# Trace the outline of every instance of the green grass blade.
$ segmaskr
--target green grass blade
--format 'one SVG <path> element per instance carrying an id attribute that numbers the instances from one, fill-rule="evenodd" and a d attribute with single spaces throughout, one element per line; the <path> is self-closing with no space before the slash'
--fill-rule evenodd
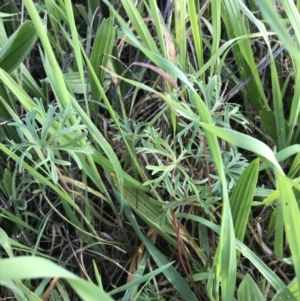
<path id="1" fill-rule="evenodd" d="M 298 283 L 298 287 L 300 287 L 300 240 L 298 239 L 299 235 L 300 224 L 299 207 L 293 191 L 289 181 L 287 181 L 286 177 L 278 172 L 278 185 L 280 192 L 280 197 L 282 209 L 283 218 L 287 240 L 289 245 L 293 260 L 294 268 L 295 268 L 296 276 Z"/>
<path id="2" fill-rule="evenodd" d="M 204 65 L 203 54 L 202 32 L 201 26 L 200 17 L 196 8 L 196 1 L 192 0 L 187 0 L 188 14 L 191 25 L 193 41 L 194 41 L 195 53 L 197 58 L 198 68 L 198 69 L 202 67 Z M 200 78 L 203 82 L 205 82 L 205 78 L 203 73 Z"/>
<path id="3" fill-rule="evenodd" d="M 109 295 L 105 293 L 99 288 L 93 284 L 82 279 L 70 272 L 55 264 L 48 260 L 38 257 L 21 256 L 13 258 L 4 259 L 0 261 L 0 270 L 6 273 L 0 273 L 0 282 L 9 281 L 15 279 L 24 279 L 39 278 L 50 277 L 48 278 L 57 277 L 64 278 L 69 284 L 83 300 L 95 301 L 99 301 L 99 298 L 104 301 L 111 301 L 113 300 Z M 34 269 L 31 267 L 35 267 Z"/>
<path id="4" fill-rule="evenodd" d="M 130 0 L 121 0 L 123 6 L 126 11 L 127 15 L 133 26 L 133 28 L 137 33 L 141 41 L 145 46 L 148 49 L 157 54 L 159 54 L 159 51 L 153 38 L 153 35 L 151 34 L 145 21 L 140 14 L 139 10 L 136 8 L 134 2 Z M 110 6 L 111 7 L 113 7 L 110 3 L 105 0 L 104 2 Z M 151 22 L 150 20 L 147 22 Z"/>
<path id="5" fill-rule="evenodd" d="M 7 41 L 5 45 L 1 48 L 0 53 L 0 68 L 4 69 L 8 73 L 12 72 L 25 58 L 31 50 L 37 39 L 36 31 L 31 21 L 25 21 L 19 28 Z"/>
<path id="6" fill-rule="evenodd" d="M 61 70 L 51 46 L 47 33 L 46 29 L 40 18 L 40 17 L 32 0 L 24 0 L 24 3 L 31 18 L 38 35 L 43 46 L 51 67 L 51 70 L 54 76 L 54 83 L 53 88 L 56 93 L 58 103 L 64 108 L 69 102 L 69 97 L 64 78 Z M 73 118 L 73 124 L 75 121 Z"/>
<path id="7" fill-rule="evenodd" d="M 245 245 L 238 240 L 235 240 L 236 247 L 244 256 L 250 260 L 250 261 L 259 271 L 271 285 L 275 288 L 277 292 L 284 300 L 289 300 L 294 301 L 298 300 L 295 297 L 280 278 L 256 255 Z M 203 218 L 190 214 L 183 214 L 183 218 L 185 218 L 193 220 L 203 224 L 217 233 L 220 233 L 220 227 L 209 221 Z"/>
<path id="8" fill-rule="evenodd" d="M 125 204 L 125 213 L 128 219 L 138 235 L 145 245 L 152 257 L 159 267 L 165 266 L 169 262 L 163 255 L 153 244 L 148 238 L 143 235 L 137 222 L 129 206 Z M 185 280 L 184 280 L 173 266 L 170 266 L 168 269 L 163 271 L 164 274 L 170 282 L 177 290 L 183 297 L 186 300 L 196 301 L 197 299 L 196 297 L 187 284 Z"/>
<path id="9" fill-rule="evenodd" d="M 108 294 L 112 296 L 120 292 L 136 287 L 140 285 L 144 282 L 148 281 L 154 277 L 167 269 L 172 266 L 173 262 L 170 262 L 158 268 L 151 272 L 146 274 L 143 276 L 139 276 L 139 278 L 132 281 L 122 286 L 111 291 L 111 292 Z"/>
<path id="10" fill-rule="evenodd" d="M 255 189 L 257 183 L 259 167 L 259 159 L 256 159 L 248 165 L 239 179 L 234 190 L 230 200 L 231 209 L 234 226 L 237 239 L 243 242 L 249 216 L 254 195 Z"/>
<path id="11" fill-rule="evenodd" d="M 109 55 L 111 54 L 113 45 L 115 38 L 116 29 L 113 27 L 114 23 L 114 19 L 111 15 L 111 17 L 102 21 L 95 38 L 91 54 L 90 61 L 91 65 L 92 65 L 96 75 L 99 80 L 100 84 L 103 84 L 104 76 L 104 69 L 101 68 L 101 66 L 106 67 L 109 59 Z M 100 97 L 100 94 L 97 86 L 91 74 L 90 75 L 90 83 L 92 94 L 94 100 L 98 101 Z"/>
<path id="12" fill-rule="evenodd" d="M 202 127 L 206 128 L 209 131 L 232 144 L 244 149 L 248 150 L 257 154 L 272 164 L 280 171 L 282 171 L 281 167 L 276 159 L 275 155 L 272 151 L 267 145 L 260 141 L 256 139 L 246 135 L 238 132 L 231 129 L 221 128 L 211 125 L 200 123 Z"/>
<path id="13" fill-rule="evenodd" d="M 71 30 L 72 42 L 72 48 L 74 52 L 78 70 L 80 75 L 81 81 L 81 85 L 84 86 L 86 85 L 85 81 L 84 68 L 84 62 L 81 54 L 80 39 L 79 35 L 78 34 L 75 22 L 75 20 L 72 7 L 72 3 L 70 0 L 66 0 L 65 2 L 65 6 L 67 15 L 68 22 Z M 91 115 L 89 113 L 89 109 L 86 90 L 85 89 L 84 94 L 86 110 L 87 115 Z"/>
<path id="14" fill-rule="evenodd" d="M 264 301 L 265 299 L 261 292 L 260 291 L 257 285 L 252 278 L 248 273 L 244 278 L 239 287 L 238 292 L 238 301 L 248 301 L 253 300 L 260 301 Z"/>
<path id="15" fill-rule="evenodd" d="M 246 79 L 251 73 L 253 75 L 255 83 L 249 83 L 246 88 L 249 95 L 254 105 L 258 110 L 263 108 L 263 106 L 268 107 L 268 102 L 264 92 L 260 78 L 258 74 L 254 57 L 249 38 L 245 38 L 237 45 L 233 47 L 233 50 L 238 68 L 239 68 L 242 79 Z M 247 35 L 249 32 L 246 27 L 247 21 L 245 23 L 245 18 L 241 12 L 239 6 L 239 1 L 235 0 L 227 0 L 223 2 L 226 4 L 222 10 L 222 17 L 224 18 L 226 26 L 226 30 L 228 31 L 229 38 L 233 38 L 240 37 Z"/>
<path id="16" fill-rule="evenodd" d="M 175 36 L 176 42 L 179 47 L 178 56 L 178 62 L 181 69 L 186 75 L 187 73 L 187 41 L 186 36 L 187 32 L 186 27 L 186 10 L 187 0 L 182 0 L 180 1 L 175 1 L 174 4 L 174 15 L 176 16 L 174 21 L 175 25 Z"/>
<path id="17" fill-rule="evenodd" d="M 233 298 L 235 289 L 236 269 L 235 244 L 234 240 L 235 238 L 230 206 L 224 169 L 219 145 L 215 133 L 209 131 L 208 132 L 204 126 L 204 130 L 207 141 L 222 184 L 223 189 L 223 203 L 222 212 L 221 233 L 217 253 L 214 259 L 216 266 L 216 278 L 217 284 L 220 280 L 222 284 L 222 299 L 225 301 L 229 301 Z M 205 105 L 196 92 L 192 91 L 200 119 L 201 120 L 208 124 L 213 124 L 210 113 Z"/>

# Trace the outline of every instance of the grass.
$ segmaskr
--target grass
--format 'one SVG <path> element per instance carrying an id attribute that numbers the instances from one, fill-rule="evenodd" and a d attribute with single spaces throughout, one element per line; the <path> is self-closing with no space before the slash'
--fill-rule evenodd
<path id="1" fill-rule="evenodd" d="M 300 279 L 300 245 L 297 232 L 300 227 L 298 202 L 299 190 L 299 88 L 297 84 L 299 76 L 299 1 L 282 1 L 274 5 L 269 1 L 216 1 L 184 0 L 175 2 L 118 0 L 114 1 L 24 1 L 6 1 L 0 12 L 0 148 L 1 154 L 0 177 L 0 233 L 1 255 L 0 268 L 1 298 L 14 298 L 18 300 L 100 300 L 298 300 Z"/>

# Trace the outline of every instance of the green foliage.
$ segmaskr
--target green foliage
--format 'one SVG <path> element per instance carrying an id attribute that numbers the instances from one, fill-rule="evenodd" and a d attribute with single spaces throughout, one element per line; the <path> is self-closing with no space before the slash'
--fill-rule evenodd
<path id="1" fill-rule="evenodd" d="M 85 300 L 99 300 L 99 296 L 103 300 L 113 300 L 109 295 L 103 292 L 100 288 L 93 284 L 82 279 L 52 262 L 43 258 L 35 257 L 28 257 L 22 256 L 14 257 L 9 239 L 4 231 L 0 227 L 0 244 L 7 252 L 10 258 L 2 259 L 0 263 L 0 269 L 6 273 L 0 273 L 0 284 L 10 288 L 12 291 L 19 300 L 43 300 L 28 290 L 18 279 L 35 278 L 43 278 L 60 277 L 66 279 L 68 283 L 76 292 L 79 296 Z"/>
<path id="2" fill-rule="evenodd" d="M 299 172 L 299 109 L 299 61 L 298 48 L 300 32 L 299 1 L 281 1 L 282 11 L 266 0 L 244 2 L 235 0 L 215 1 L 184 0 L 180 1 L 88 1 L 84 4 L 74 4 L 70 1 L 40 1 L 24 0 L 24 11 L 21 1 L 6 1 L 5 12 L 0 12 L 0 186 L 4 201 L 0 208 L 0 241 L 2 248 L 0 267 L 1 298 L 14 296 L 19 300 L 40 300 L 50 283 L 50 277 L 62 277 L 69 285 L 68 289 L 58 282 L 52 290 L 50 300 L 74 300 L 73 291 L 84 300 L 112 300 L 111 296 L 121 300 L 296 300 L 299 296 L 300 274 L 299 211 L 298 200 L 300 187 L 297 176 Z M 32 233 L 34 245 L 17 240 L 23 229 Z M 279 262 L 281 274 L 276 275 L 277 267 L 268 264 L 270 256 Z M 33 68 L 35 60 L 41 62 L 36 73 Z M 276 48 L 275 39 L 285 47 Z M 30 282 L 34 278 L 42 278 L 41 282 Z M 288 270 L 290 277 L 281 277 Z M 87 281 L 75 276 L 80 273 Z M 25 19 L 20 23 L 20 12 Z M 292 29 L 286 26 L 288 19 Z"/>
<path id="3" fill-rule="evenodd" d="M 244 278 L 242 282 L 239 287 L 238 292 L 238 300 L 241 301 L 247 301 L 254 300 L 261 301 L 265 300 L 257 285 L 249 274 L 247 274 Z"/>
<path id="4" fill-rule="evenodd" d="M 81 132 L 85 129 L 85 125 L 80 124 L 81 120 L 77 117 L 76 124 L 70 125 L 70 118 L 75 115 L 75 111 L 71 111 L 70 105 L 60 111 L 58 106 L 55 107 L 50 104 L 47 111 L 44 110 L 42 102 L 38 101 L 35 109 L 27 113 L 22 123 L 18 122 L 8 124 L 16 127 L 21 139 L 21 143 L 16 143 L 11 140 L 11 150 L 20 154 L 20 159 L 17 161 L 19 172 L 22 172 L 22 162 L 25 158 L 32 162 L 35 169 L 44 168 L 48 173 L 54 183 L 58 182 L 57 166 L 67 166 L 71 164 L 69 161 L 55 157 L 63 153 L 74 159 L 78 167 L 81 169 L 82 165 L 78 154 L 91 154 L 92 150 L 88 146 L 88 144 L 80 145 L 79 142 L 87 137 L 87 132 Z M 36 118 L 37 113 L 40 115 L 41 124 L 39 128 Z M 53 132 L 53 127 L 55 128 Z"/>
<path id="5" fill-rule="evenodd" d="M 240 177 L 237 182 L 230 200 L 236 238 L 243 242 L 246 229 L 247 223 L 249 219 L 249 215 L 251 210 L 252 201 L 254 196 L 255 188 L 257 183 L 259 163 L 259 158 L 250 163 Z"/>
<path id="6" fill-rule="evenodd" d="M 4 70 L 9 73 L 13 71 L 24 59 L 32 48 L 35 43 L 37 39 L 37 34 L 32 22 L 26 20 L 19 28 L 6 42 L 2 47 L 0 51 L 0 67 Z"/>

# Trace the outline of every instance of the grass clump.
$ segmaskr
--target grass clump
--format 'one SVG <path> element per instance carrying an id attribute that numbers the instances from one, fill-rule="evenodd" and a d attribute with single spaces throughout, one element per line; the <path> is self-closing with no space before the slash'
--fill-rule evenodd
<path id="1" fill-rule="evenodd" d="M 298 127 L 299 109 L 298 66 L 299 2 L 282 1 L 281 6 L 275 7 L 267 1 L 250 1 L 247 5 L 239 1 L 136 1 L 47 1 L 26 1 L 7 1 L 0 18 L 0 138 L 1 164 L 0 171 L 1 209 L 0 231 L 1 255 L 0 268 L 1 298 L 14 297 L 18 300 L 161 300 L 298 300 L 300 278 L 299 211 L 298 207 L 299 135 Z"/>

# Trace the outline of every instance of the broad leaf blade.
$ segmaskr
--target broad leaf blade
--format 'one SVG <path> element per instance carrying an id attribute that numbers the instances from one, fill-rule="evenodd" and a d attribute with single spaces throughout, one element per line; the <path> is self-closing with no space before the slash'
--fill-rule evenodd
<path id="1" fill-rule="evenodd" d="M 263 301 L 265 300 L 257 285 L 249 274 L 247 274 L 240 285 L 238 291 L 238 300 L 241 301 L 250 301 L 254 300 L 259 301 Z"/>
<path id="2" fill-rule="evenodd" d="M 4 69 L 8 73 L 12 72 L 25 58 L 32 48 L 35 43 L 37 39 L 37 34 L 33 24 L 31 21 L 25 21 L 20 27 L 8 40 L 4 46 L 0 51 L 0 68 Z"/>
<path id="3" fill-rule="evenodd" d="M 90 61 L 99 80 L 100 84 L 103 84 L 104 74 L 105 70 L 100 67 L 106 67 L 109 59 L 109 55 L 111 54 L 113 45 L 115 37 L 116 30 L 113 25 L 114 23 L 114 19 L 111 15 L 111 17 L 102 21 L 98 31 L 96 35 L 92 50 L 91 55 Z M 100 94 L 96 84 L 91 75 L 90 76 L 90 83 L 93 99 L 98 100 L 100 96 Z"/>
<path id="4" fill-rule="evenodd" d="M 70 285 L 83 300 L 98 301 L 98 300 L 109 301 L 113 300 L 109 295 L 104 292 L 98 287 L 91 283 L 79 278 L 79 277 L 72 273 L 57 265 L 49 260 L 43 258 L 37 257 L 23 256 L 19 256 L 14 258 L 4 259 L 0 261 L 0 270 L 6 273 L 0 273 L 0 283 L 4 284 L 11 280 L 18 279 L 22 279 L 52 277 L 56 277 L 65 278 Z M 35 267 L 34 269 L 31 267 Z"/>
<path id="5" fill-rule="evenodd" d="M 251 208 L 252 201 L 254 196 L 255 189 L 257 181 L 259 168 L 259 159 L 255 159 L 251 164 L 249 164 L 239 179 L 234 190 L 230 200 L 232 215 L 237 240 L 243 241 L 245 233 L 247 223 Z"/>
<path id="6" fill-rule="evenodd" d="M 287 240 L 288 241 L 293 260 L 296 276 L 298 283 L 298 288 L 300 285 L 300 246 L 299 235 L 300 223 L 299 208 L 289 180 L 282 174 L 278 173 L 278 182 L 280 194 L 283 218 Z"/>

